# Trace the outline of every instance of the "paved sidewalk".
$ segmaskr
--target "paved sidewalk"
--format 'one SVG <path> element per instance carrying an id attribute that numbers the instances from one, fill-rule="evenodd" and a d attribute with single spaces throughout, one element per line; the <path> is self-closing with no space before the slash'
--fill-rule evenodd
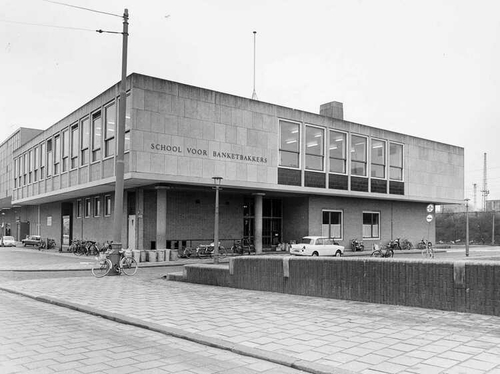
<path id="1" fill-rule="evenodd" d="M 126 323 L 277 363 L 314 373 L 476 373 L 500 373 L 500 318 L 496 317 L 346 301 L 226 288 L 160 280 L 148 281 L 133 277 L 107 277 L 99 279 L 90 276 L 83 278 L 45 279 L 6 282 L 0 284 L 0 289 Z"/>

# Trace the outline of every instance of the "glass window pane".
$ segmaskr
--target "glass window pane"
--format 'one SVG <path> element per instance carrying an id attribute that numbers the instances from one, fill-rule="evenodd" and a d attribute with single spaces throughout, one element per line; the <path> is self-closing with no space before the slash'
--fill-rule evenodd
<path id="1" fill-rule="evenodd" d="M 346 135 L 347 134 L 335 131 L 330 131 L 329 154 L 330 164 L 329 168 L 330 172 L 342 173 L 346 173 Z"/>
<path id="2" fill-rule="evenodd" d="M 87 118 L 83 120 L 81 125 L 82 129 L 81 134 L 81 149 L 85 149 L 89 147 L 90 126 L 89 118 Z"/>
<path id="3" fill-rule="evenodd" d="M 367 139 L 363 137 L 352 135 L 351 138 L 351 150 L 350 154 L 351 160 L 351 174 L 361 176 L 366 176 L 367 148 Z"/>
<path id="4" fill-rule="evenodd" d="M 306 154 L 319 155 L 323 156 L 324 152 L 324 130 L 316 127 L 306 126 Z"/>
<path id="5" fill-rule="evenodd" d="M 297 124 L 282 121 L 280 122 L 281 138 L 281 145 L 280 149 L 282 150 L 294 152 L 299 152 L 299 144 L 300 146 L 299 139 L 299 125 Z"/>
<path id="6" fill-rule="evenodd" d="M 392 142 L 390 145 L 390 166 L 401 167 L 403 167 L 403 146 L 398 144 L 393 144 Z"/>

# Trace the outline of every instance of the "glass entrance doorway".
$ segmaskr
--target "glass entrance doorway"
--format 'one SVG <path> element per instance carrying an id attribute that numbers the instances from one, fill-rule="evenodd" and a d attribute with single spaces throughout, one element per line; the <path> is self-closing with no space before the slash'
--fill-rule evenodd
<path id="1" fill-rule="evenodd" d="M 282 203 L 281 199 L 269 199 L 263 198 L 263 225 L 262 242 L 263 248 L 269 249 L 274 248 L 281 242 L 282 232 Z M 249 197 L 244 199 L 244 230 L 243 228 L 244 237 L 254 240 L 255 208 L 254 199 Z"/>

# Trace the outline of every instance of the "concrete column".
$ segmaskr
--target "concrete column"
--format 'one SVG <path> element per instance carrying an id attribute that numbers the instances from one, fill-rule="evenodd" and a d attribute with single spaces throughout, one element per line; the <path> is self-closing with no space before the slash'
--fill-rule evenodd
<path id="1" fill-rule="evenodd" d="M 157 188 L 157 204 L 156 227 L 156 249 L 162 249 L 166 248 L 166 244 L 167 234 L 166 230 L 167 224 L 166 220 L 167 214 L 167 189 L 163 188 Z"/>
<path id="2" fill-rule="evenodd" d="M 144 193 L 144 189 L 137 189 L 136 192 L 136 249 L 144 250 Z"/>
<path id="3" fill-rule="evenodd" d="M 255 202 L 254 207 L 255 211 L 254 234 L 254 242 L 256 254 L 262 253 L 262 243 L 263 221 L 263 199 L 264 193 L 255 193 Z"/>

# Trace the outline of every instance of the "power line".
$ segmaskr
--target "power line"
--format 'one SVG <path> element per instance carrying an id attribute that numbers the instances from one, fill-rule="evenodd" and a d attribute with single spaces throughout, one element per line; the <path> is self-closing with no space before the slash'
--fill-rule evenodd
<path id="1" fill-rule="evenodd" d="M 70 7 L 80 9 L 89 11 L 97 13 L 109 15 L 121 18 L 124 16 L 120 15 L 119 15 L 111 13 L 100 11 L 93 9 L 83 7 L 65 3 L 49 0 L 43 0 L 43 1 L 56 4 Z"/>
<path id="2" fill-rule="evenodd" d="M 60 26 L 45 24 L 41 24 L 25 22 L 16 21 L 4 20 L 0 19 L 0 22 L 25 25 L 33 26 L 46 27 L 62 29 L 76 30 L 83 31 L 88 31 L 95 32 L 99 30 L 91 29 L 81 28 L 65 26 Z"/>

